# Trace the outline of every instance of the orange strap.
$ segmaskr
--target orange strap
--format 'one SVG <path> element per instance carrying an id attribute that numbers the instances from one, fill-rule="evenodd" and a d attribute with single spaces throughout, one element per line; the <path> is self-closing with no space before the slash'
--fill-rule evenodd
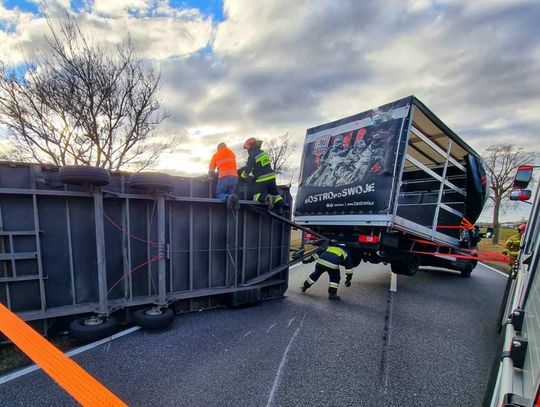
<path id="1" fill-rule="evenodd" d="M 60 351 L 43 337 L 35 331 L 26 323 L 0 303 L 0 331 L 6 336 L 76 400 L 83 406 L 127 406 L 127 405 L 75 362 Z"/>

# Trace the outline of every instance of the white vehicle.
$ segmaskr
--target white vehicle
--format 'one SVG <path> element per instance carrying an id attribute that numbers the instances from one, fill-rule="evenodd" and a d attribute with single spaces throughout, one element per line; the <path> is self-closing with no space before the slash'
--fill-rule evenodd
<path id="1" fill-rule="evenodd" d="M 498 407 L 510 406 L 521 407 L 540 407 L 540 243 L 540 188 L 537 188 L 532 210 L 521 246 L 520 254 L 509 278 L 502 306 L 500 352 L 496 357 L 483 406 Z M 526 189 L 532 175 L 533 166 L 521 166 L 518 170 L 511 195 L 512 200 L 527 201 L 531 196 L 531 191 Z"/>

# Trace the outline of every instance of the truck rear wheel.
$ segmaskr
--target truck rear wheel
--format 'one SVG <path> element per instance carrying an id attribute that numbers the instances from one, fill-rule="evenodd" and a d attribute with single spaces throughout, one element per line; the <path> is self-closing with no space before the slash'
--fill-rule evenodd
<path id="1" fill-rule="evenodd" d="M 391 269 L 394 274 L 400 274 L 410 276 L 412 276 L 416 274 L 419 268 L 420 264 L 420 260 L 419 256 L 415 255 L 410 255 L 408 256 L 391 262 Z"/>
<path id="2" fill-rule="evenodd" d="M 460 270 L 461 276 L 461 277 L 466 278 L 470 277 L 473 270 L 475 266 L 475 264 L 471 261 L 466 265 L 464 269 Z"/>

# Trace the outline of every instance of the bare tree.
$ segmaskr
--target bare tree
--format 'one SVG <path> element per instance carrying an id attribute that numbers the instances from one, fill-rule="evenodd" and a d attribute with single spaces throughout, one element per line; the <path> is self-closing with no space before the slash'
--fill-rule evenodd
<path id="1" fill-rule="evenodd" d="M 128 167 L 140 170 L 151 165 L 162 152 L 173 147 L 174 140 L 158 137 L 157 128 L 169 115 L 161 110 L 157 94 L 159 88 L 160 76 L 154 73 L 136 56 L 130 39 L 114 47 L 93 44 L 81 31 L 74 18 L 66 13 L 66 17 L 56 25 L 46 16 L 50 34 L 46 48 L 32 58 L 35 62 L 22 77 L 0 61 L 0 123 L 6 127 L 13 144 L 12 155 L 28 160 L 59 165 L 92 165 L 113 170 Z"/>
<path id="2" fill-rule="evenodd" d="M 298 144 L 291 141 L 289 134 L 287 133 L 279 137 L 269 140 L 265 149 L 269 156 L 273 165 L 275 174 L 285 176 L 289 175 L 291 181 L 294 175 L 290 166 L 290 158 L 294 151 L 298 148 Z"/>
<path id="3" fill-rule="evenodd" d="M 514 144 L 506 143 L 489 146 L 484 153 L 484 162 L 486 170 L 490 177 L 490 187 L 491 189 L 490 198 L 493 204 L 493 224 L 494 234 L 492 240 L 493 244 L 499 244 L 499 215 L 501 210 L 511 202 L 507 199 L 511 191 L 516 169 L 519 165 L 531 163 L 535 159 L 536 153 L 532 152 L 524 152 L 522 148 L 518 148 Z"/>

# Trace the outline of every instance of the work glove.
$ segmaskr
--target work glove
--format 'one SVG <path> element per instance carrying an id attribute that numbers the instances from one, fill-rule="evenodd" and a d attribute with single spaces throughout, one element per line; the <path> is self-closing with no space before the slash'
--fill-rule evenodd
<path id="1" fill-rule="evenodd" d="M 216 173 L 213 171 L 209 171 L 208 174 L 208 179 L 210 179 L 211 180 L 216 178 Z"/>
<path id="2" fill-rule="evenodd" d="M 312 256 L 310 256 L 310 257 L 302 259 L 302 263 L 305 264 L 307 264 L 312 262 L 316 259 Z"/>
<path id="3" fill-rule="evenodd" d="M 245 167 L 240 167 L 242 168 L 238 168 L 237 172 L 238 176 L 241 180 L 245 180 L 246 178 L 242 176 L 243 171 L 244 173 Z"/>
<path id="4" fill-rule="evenodd" d="M 304 254 L 305 250 L 304 249 L 300 249 L 296 251 L 295 252 L 292 257 L 292 260 L 297 260 L 301 258 Z"/>

